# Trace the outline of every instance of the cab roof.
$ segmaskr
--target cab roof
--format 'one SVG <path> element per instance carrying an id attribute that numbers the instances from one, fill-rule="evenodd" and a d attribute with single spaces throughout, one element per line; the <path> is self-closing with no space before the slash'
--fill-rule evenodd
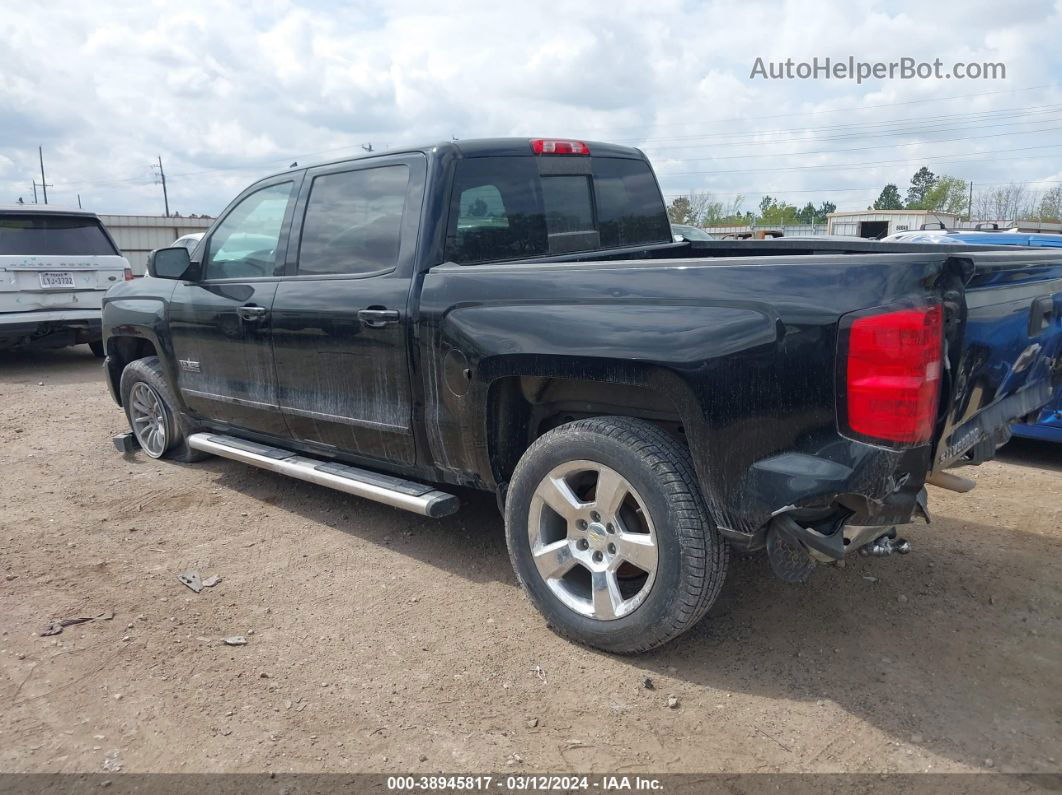
<path id="1" fill-rule="evenodd" d="M 260 179 L 267 179 L 284 174 L 303 171 L 307 169 L 409 153 L 419 153 L 436 157 L 450 155 L 462 158 L 513 156 L 535 156 L 531 150 L 531 141 L 540 138 L 547 140 L 579 140 L 589 148 L 590 156 L 603 156 L 647 161 L 645 154 L 637 148 L 581 139 L 541 136 L 531 137 L 506 137 L 443 141 L 420 145 L 402 146 L 387 150 L 349 156 L 301 165 L 270 174 Z M 580 155 L 540 155 L 544 157 L 580 157 Z"/>

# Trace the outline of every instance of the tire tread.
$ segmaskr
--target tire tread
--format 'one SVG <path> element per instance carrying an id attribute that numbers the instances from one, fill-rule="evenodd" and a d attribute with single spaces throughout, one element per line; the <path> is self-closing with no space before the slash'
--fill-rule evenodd
<path id="1" fill-rule="evenodd" d="M 728 564 L 729 546 L 716 531 L 700 489 L 688 449 L 653 423 L 635 418 L 616 416 L 599 416 L 574 421 L 543 434 L 527 449 L 520 463 L 547 446 L 588 433 L 607 437 L 626 447 L 652 471 L 675 518 L 673 528 L 681 548 L 680 592 L 676 594 L 663 621 L 652 625 L 636 637 L 617 638 L 615 642 L 592 644 L 618 653 L 642 653 L 661 645 L 692 628 L 703 617 L 717 597 L 722 587 Z M 578 642 L 587 643 L 586 639 L 574 635 L 561 627 L 553 626 L 558 633 Z M 510 543 L 510 556 L 519 578 L 519 569 Z M 518 481 L 521 467 L 519 463 L 512 482 Z M 507 510 L 507 526 L 513 518 Z"/>
<path id="2" fill-rule="evenodd" d="M 169 448 L 163 454 L 163 458 L 189 463 L 200 461 L 210 457 L 208 453 L 190 448 L 187 444 L 187 437 L 195 431 L 189 420 L 175 407 L 179 405 L 174 392 L 166 378 L 159 357 L 151 356 L 131 361 L 123 370 L 120 382 L 120 392 L 125 405 L 128 401 L 128 395 L 134 383 L 139 380 L 146 382 L 159 393 L 170 416 L 173 431 Z"/>

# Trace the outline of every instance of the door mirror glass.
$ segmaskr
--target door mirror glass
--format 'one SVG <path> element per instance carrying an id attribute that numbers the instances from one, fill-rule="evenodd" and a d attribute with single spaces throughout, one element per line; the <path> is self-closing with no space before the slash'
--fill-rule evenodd
<path id="1" fill-rule="evenodd" d="M 157 278 L 177 280 L 185 278 L 191 264 L 188 249 L 182 246 L 175 246 L 155 250 L 151 252 L 148 259 L 147 268 L 149 275 Z"/>

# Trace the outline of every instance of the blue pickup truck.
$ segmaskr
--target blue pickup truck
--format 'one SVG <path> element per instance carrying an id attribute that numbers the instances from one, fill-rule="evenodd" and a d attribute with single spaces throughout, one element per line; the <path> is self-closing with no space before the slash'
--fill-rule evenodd
<path id="1" fill-rule="evenodd" d="M 1013 231 L 986 231 L 923 230 L 899 233 L 889 236 L 884 240 L 911 243 L 946 243 L 986 245 L 1009 245 L 1039 248 L 1062 248 L 1062 234 L 1034 233 L 1025 233 Z M 1034 422 L 1015 423 L 1012 427 L 1012 433 L 1016 436 L 1047 441 L 1062 442 L 1062 388 L 1058 388 L 1050 403 L 1042 408 Z"/>

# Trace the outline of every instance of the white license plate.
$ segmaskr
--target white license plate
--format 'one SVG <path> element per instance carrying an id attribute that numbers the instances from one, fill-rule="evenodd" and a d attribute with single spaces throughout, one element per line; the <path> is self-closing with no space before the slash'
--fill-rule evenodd
<path id="1" fill-rule="evenodd" d="M 40 284 L 42 288 L 75 288 L 74 274 L 68 272 L 43 272 L 39 274 Z"/>

